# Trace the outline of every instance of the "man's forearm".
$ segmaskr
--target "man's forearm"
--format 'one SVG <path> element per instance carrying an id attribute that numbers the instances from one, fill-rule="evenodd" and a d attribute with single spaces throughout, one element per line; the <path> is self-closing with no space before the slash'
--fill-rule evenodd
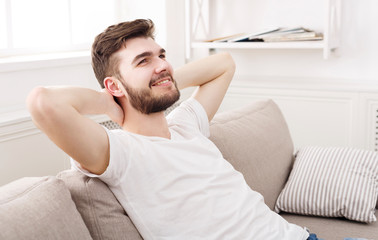
<path id="1" fill-rule="evenodd" d="M 30 93 L 27 99 L 28 108 L 36 122 L 43 121 L 47 116 L 52 117 L 56 115 L 63 117 L 67 117 L 71 114 L 75 114 L 75 112 L 82 115 L 91 114 L 103 114 L 112 115 L 111 118 L 116 114 L 113 112 L 117 107 L 110 94 L 108 97 L 105 93 L 96 91 L 91 89 L 76 87 L 38 87 Z"/>
<path id="2" fill-rule="evenodd" d="M 104 172 L 108 164 L 109 158 L 109 145 L 106 132 L 100 125 L 82 115 L 91 114 L 106 114 L 114 118 L 115 114 L 111 112 L 120 107 L 114 102 L 111 95 L 104 92 L 99 92 L 89 89 L 74 87 L 53 87 L 49 88 L 39 87 L 33 90 L 29 95 L 27 99 L 27 104 L 33 120 L 36 125 L 59 147 L 74 159 L 80 163 L 84 168 L 93 173 L 100 174 Z M 119 115 L 123 113 L 121 109 Z"/>
<path id="3" fill-rule="evenodd" d="M 200 86 L 209 82 L 215 79 L 221 75 L 229 72 L 233 75 L 235 68 L 235 64 L 231 56 L 227 53 L 220 53 L 195 61 L 191 62 L 175 70 L 174 76 L 177 81 L 178 87 L 179 89 L 183 89 L 189 87 L 196 86 Z"/>
<path id="4" fill-rule="evenodd" d="M 209 122 L 211 120 L 217 111 L 222 101 L 232 79 L 235 71 L 235 64 L 231 56 L 227 53 L 219 53 L 221 54 L 212 55 L 206 58 L 187 64 L 176 71 L 174 76 L 177 81 L 179 90 L 187 87 L 196 86 L 200 86 L 193 95 L 193 96 L 204 108 L 207 114 Z"/>

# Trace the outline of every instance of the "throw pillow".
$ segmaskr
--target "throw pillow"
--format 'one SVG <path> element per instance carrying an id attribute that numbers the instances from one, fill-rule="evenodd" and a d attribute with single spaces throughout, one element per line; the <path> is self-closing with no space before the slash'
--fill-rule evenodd
<path id="1" fill-rule="evenodd" d="M 134 239 L 132 240 L 142 239 L 139 233 L 131 221 L 122 207 L 106 184 L 97 178 L 91 178 L 86 176 L 80 172 L 75 170 L 68 170 L 60 172 L 57 176 L 57 178 L 62 179 L 71 193 L 72 198 L 88 229 L 91 235 L 94 240 L 99 239 L 103 240 L 108 239 Z"/>
<path id="2" fill-rule="evenodd" d="M 374 215 L 378 192 L 378 153 L 371 151 L 349 148 L 319 147 L 306 147 L 298 151 L 292 172 L 286 185 L 282 191 L 276 203 L 275 210 L 277 212 L 281 211 L 299 214 L 332 217 L 344 217 L 348 219 L 367 223 L 377 221 Z"/>

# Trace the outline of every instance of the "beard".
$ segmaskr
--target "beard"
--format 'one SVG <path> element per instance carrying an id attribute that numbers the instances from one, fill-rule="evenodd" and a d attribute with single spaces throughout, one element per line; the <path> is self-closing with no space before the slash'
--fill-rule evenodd
<path id="1" fill-rule="evenodd" d="M 135 109 L 144 114 L 149 114 L 164 111 L 178 101 L 180 97 L 180 93 L 177 87 L 177 83 L 176 82 L 169 73 L 163 73 L 150 80 L 149 88 L 143 89 L 139 89 L 133 88 L 127 85 L 125 81 L 121 81 L 121 82 L 128 94 L 130 103 Z M 174 89 L 166 93 L 162 94 L 158 96 L 153 93 L 152 88 L 152 84 L 158 80 L 162 78 L 168 76 L 170 77 L 174 85 Z"/>

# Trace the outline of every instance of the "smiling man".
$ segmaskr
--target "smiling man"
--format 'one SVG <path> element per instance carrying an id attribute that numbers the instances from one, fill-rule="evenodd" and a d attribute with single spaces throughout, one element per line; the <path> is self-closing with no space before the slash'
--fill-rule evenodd
<path id="1" fill-rule="evenodd" d="M 34 122 L 43 132 L 72 158 L 73 167 L 91 177 L 97 177 L 106 182 L 128 214 L 144 239 L 282 239 L 299 240 L 306 239 L 309 235 L 303 228 L 287 222 L 265 205 L 262 196 L 250 189 L 241 173 L 237 172 L 223 157 L 221 153 L 209 139 L 209 123 L 218 109 L 226 92 L 235 71 L 235 65 L 230 55 L 226 53 L 217 54 L 188 64 L 174 71 L 166 59 L 165 52 L 153 39 L 154 26 L 150 20 L 136 20 L 111 26 L 97 36 L 92 48 L 92 63 L 95 74 L 104 91 L 73 87 L 36 88 L 30 94 L 27 101 Z M 84 116 L 88 114 L 106 114 L 123 128 L 110 131 Z M 198 87 L 191 98 L 183 102 L 165 118 L 164 111 L 178 100 L 180 95 L 179 90 L 191 86 Z"/>
<path id="2" fill-rule="evenodd" d="M 128 95 L 129 101 L 132 107 L 144 114 L 154 113 L 164 111 L 179 99 L 180 95 L 177 85 L 172 76 L 173 70 L 169 64 L 165 60 L 165 50 L 159 47 L 151 37 L 147 38 L 141 37 L 128 40 L 127 47 L 122 48 L 115 53 L 117 58 L 119 58 L 119 73 L 116 77 L 117 79 L 110 77 L 105 77 L 104 82 L 105 86 L 111 86 L 115 80 L 122 84 Z M 111 93 L 116 95 L 112 90 Z M 148 46 L 148 50 L 144 49 Z M 125 79 L 121 76 L 126 76 Z M 157 63 L 155 59 L 159 60 Z"/>

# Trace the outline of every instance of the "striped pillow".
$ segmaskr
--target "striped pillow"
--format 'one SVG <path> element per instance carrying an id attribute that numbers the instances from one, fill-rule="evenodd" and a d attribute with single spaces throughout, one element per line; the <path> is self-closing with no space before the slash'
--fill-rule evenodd
<path id="1" fill-rule="evenodd" d="M 377 220 L 374 215 L 378 194 L 378 156 L 377 152 L 347 148 L 306 147 L 298 151 L 295 162 L 287 183 L 277 199 L 275 210 L 277 212 L 281 211 L 299 214 L 332 217 L 344 217 L 351 220 L 371 223 Z"/>

